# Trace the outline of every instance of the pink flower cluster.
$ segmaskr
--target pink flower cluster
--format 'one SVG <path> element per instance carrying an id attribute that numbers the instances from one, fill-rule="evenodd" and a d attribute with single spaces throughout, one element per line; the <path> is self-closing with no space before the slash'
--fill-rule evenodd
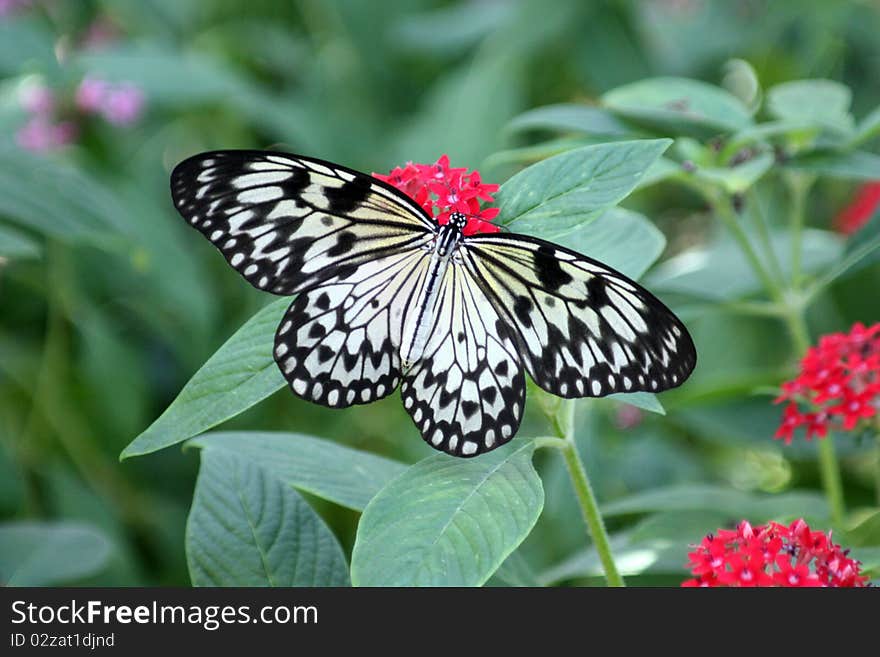
<path id="1" fill-rule="evenodd" d="M 837 333 L 823 336 L 817 346 L 811 347 L 801 361 L 799 374 L 794 380 L 783 383 L 781 395 L 776 399 L 776 403 L 787 401 L 781 424 L 774 437 L 789 445 L 797 428 L 805 427 L 808 440 L 814 436 L 825 437 L 831 426 L 837 426 L 847 431 L 852 430 L 863 420 L 877 417 L 880 410 L 880 322 L 868 328 L 857 322 L 848 333 Z M 799 404 L 807 406 L 810 410 L 802 411 Z"/>
<path id="2" fill-rule="evenodd" d="M 412 198 L 431 216 L 435 217 L 440 225 L 446 224 L 452 212 L 460 212 L 468 217 L 468 223 L 463 231 L 465 235 L 499 232 L 500 228 L 491 222 L 501 210 L 493 207 L 481 208 L 481 201 L 493 202 L 492 194 L 498 190 L 499 185 L 482 183 L 480 175 L 477 171 L 468 172 L 466 168 L 450 168 L 448 155 L 443 154 L 434 164 L 419 164 L 408 162 L 404 167 L 396 167 L 387 175 L 373 173 L 374 177 L 392 185 Z"/>
<path id="3" fill-rule="evenodd" d="M 129 126 L 139 119 L 143 111 L 145 98 L 141 90 L 131 83 L 114 84 L 98 78 L 89 76 L 82 80 L 75 93 L 73 110 L 60 100 L 58 94 L 41 82 L 33 82 L 23 87 L 19 99 L 22 107 L 29 115 L 29 119 L 17 132 L 17 142 L 24 149 L 36 152 L 53 150 L 73 142 L 79 134 L 81 123 L 89 116 L 98 116 L 115 126 Z"/>
<path id="4" fill-rule="evenodd" d="M 25 149 L 38 152 L 56 149 L 74 141 L 78 133 L 77 125 L 73 121 L 58 118 L 58 105 L 56 96 L 50 88 L 41 82 L 33 82 L 23 87 L 19 95 L 21 106 L 30 116 L 27 122 L 18 130 L 16 137 L 18 144 Z"/>
<path id="5" fill-rule="evenodd" d="M 102 79 L 88 76 L 82 80 L 76 92 L 75 100 L 77 108 L 86 114 L 98 114 L 111 124 L 122 126 L 130 125 L 139 119 L 144 107 L 144 96 L 141 90 L 133 84 L 124 82 L 118 84 L 114 84 Z"/>
<path id="6" fill-rule="evenodd" d="M 8 16 L 17 11 L 27 8 L 33 4 L 33 0 L 0 0 L 0 17 Z"/>
<path id="7" fill-rule="evenodd" d="M 869 579 L 860 573 L 860 563 L 848 557 L 848 551 L 831 541 L 831 532 L 812 531 L 804 520 L 800 519 L 787 526 L 774 522 L 755 527 L 743 520 L 735 530 L 720 529 L 713 535 L 707 535 L 688 555 L 690 569 L 694 577 L 682 583 L 683 587 L 864 587 Z"/>

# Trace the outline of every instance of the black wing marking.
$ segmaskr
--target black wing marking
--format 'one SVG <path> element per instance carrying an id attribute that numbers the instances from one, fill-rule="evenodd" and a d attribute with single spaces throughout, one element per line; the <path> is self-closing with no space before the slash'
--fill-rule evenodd
<path id="1" fill-rule="evenodd" d="M 462 266 L 451 263 L 444 276 L 433 329 L 422 357 L 404 376 L 401 390 L 404 405 L 427 443 L 435 448 L 456 456 L 476 456 L 508 442 L 518 430 L 525 404 L 525 383 L 522 366 L 508 328 L 500 319 L 492 304 Z"/>
<path id="2" fill-rule="evenodd" d="M 179 164 L 171 175 L 171 189 L 175 207 L 184 218 L 207 237 L 220 250 L 232 266 L 255 287 L 281 295 L 292 295 L 339 274 L 344 274 L 368 259 L 424 243 L 438 226 L 413 200 L 395 188 L 370 176 L 332 163 L 296 155 L 263 151 L 217 151 L 196 155 Z"/>
<path id="3" fill-rule="evenodd" d="M 290 306 L 277 331 L 274 350 L 275 360 L 295 394 L 310 401 L 336 408 L 371 402 L 386 396 L 397 388 L 401 376 L 400 345 L 403 320 L 418 285 L 422 284 L 427 273 L 428 253 L 419 250 L 400 254 L 386 255 L 364 264 L 355 271 L 329 280 L 299 295 Z"/>
<path id="4" fill-rule="evenodd" d="M 695 347 L 683 323 L 652 294 L 622 274 L 596 261 L 544 240 L 513 234 L 484 234 L 466 238 L 461 250 L 465 264 L 495 304 L 505 321 L 514 328 L 526 369 L 540 387 L 560 397 L 598 397 L 617 392 L 660 391 L 678 386 L 689 376 L 696 363 Z"/>

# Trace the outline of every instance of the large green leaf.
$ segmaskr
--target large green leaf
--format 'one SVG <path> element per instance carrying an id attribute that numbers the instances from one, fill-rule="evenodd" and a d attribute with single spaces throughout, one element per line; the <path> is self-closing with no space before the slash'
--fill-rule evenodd
<path id="1" fill-rule="evenodd" d="M 785 166 L 815 173 L 826 177 L 852 180 L 875 181 L 880 179 L 880 155 L 863 151 L 841 152 L 826 152 L 809 153 L 792 159 L 787 162 Z"/>
<path id="2" fill-rule="evenodd" d="M 596 107 L 577 104 L 556 104 L 532 109 L 514 118 L 507 126 L 508 131 L 520 131 L 540 129 L 567 132 L 581 132 L 590 134 L 616 136 L 631 135 L 633 131 L 606 110 Z"/>
<path id="3" fill-rule="evenodd" d="M 560 244 L 604 263 L 636 280 L 642 276 L 660 256 L 665 248 L 666 242 L 664 235 L 653 223 L 642 214 L 615 206 L 587 225 L 583 226 L 555 240 Z"/>
<path id="4" fill-rule="evenodd" d="M 824 520 L 828 517 L 828 503 L 821 494 L 812 492 L 791 492 L 773 495 L 749 493 L 734 489 L 704 484 L 685 484 L 640 492 L 603 505 L 602 512 L 607 517 L 625 514 L 674 511 L 697 511 L 706 510 L 724 513 L 737 520 L 744 519 L 756 523 L 771 519 L 784 519 L 801 517 Z"/>
<path id="5" fill-rule="evenodd" d="M 543 507 L 544 495 L 541 481 L 532 464 L 533 442 L 515 441 L 475 459 L 463 460 L 440 454 L 425 458 L 388 484 L 368 505 L 361 519 L 352 557 L 352 583 L 361 586 L 478 586 L 483 584 L 531 531 Z"/>
<path id="6" fill-rule="evenodd" d="M 823 128 L 828 128 L 837 132 L 849 133 L 853 128 L 853 119 L 850 113 L 851 95 L 849 88 L 842 84 L 831 80 L 815 79 L 791 81 L 774 86 L 767 93 L 767 107 L 772 116 L 783 119 L 808 120 Z"/>
<path id="7" fill-rule="evenodd" d="M 671 144 L 671 139 L 626 141 L 588 146 L 560 154 L 537 163 L 523 170 L 503 184 L 497 195 L 498 204 L 501 209 L 499 221 L 515 231 L 547 237 L 558 237 L 597 217 L 631 193 L 648 170 Z"/>
<path id="8" fill-rule="evenodd" d="M 217 432 L 205 434 L 189 441 L 187 445 L 215 452 L 223 452 L 238 456 L 272 473 L 274 477 L 286 484 L 349 508 L 361 511 L 380 489 L 406 469 L 404 464 L 315 437 L 292 433 L 254 432 Z"/>
<path id="9" fill-rule="evenodd" d="M 348 584 L 347 565 L 341 548 L 332 533 L 301 496 L 271 469 L 229 450 L 207 448 L 202 450 L 202 461 L 186 532 L 186 552 L 191 579 L 195 586 L 344 586 Z"/>
<path id="10" fill-rule="evenodd" d="M 706 136 L 714 133 L 740 130 L 752 124 L 751 113 L 739 99 L 720 88 L 695 80 L 671 77 L 660 77 L 643 80 L 620 87 L 606 93 L 601 99 L 603 105 L 623 117 L 667 133 Z"/>
<path id="11" fill-rule="evenodd" d="M 730 300 L 753 294 L 762 289 L 762 283 L 734 240 L 725 234 L 707 245 L 694 248 L 666 261 L 656 268 L 647 279 L 649 288 L 661 291 L 675 292 L 703 299 Z M 828 268 L 840 259 L 844 249 L 842 241 L 838 236 L 828 231 L 809 229 L 802 233 L 802 262 L 806 273 L 818 273 Z M 791 259 L 790 236 L 786 231 L 780 229 L 770 234 L 770 243 L 783 275 L 791 274 Z"/>
<path id="12" fill-rule="evenodd" d="M 729 517 L 722 511 L 699 510 L 661 512 L 648 516 L 633 528 L 613 535 L 610 539 L 616 565 L 623 576 L 635 576 L 647 573 L 684 573 L 690 544 L 696 543 L 705 535 L 729 523 Z M 603 576 L 604 572 L 599 556 L 594 545 L 573 554 L 540 574 L 537 580 L 545 585 L 578 578 Z"/>
<path id="13" fill-rule="evenodd" d="M 27 259 L 34 258 L 40 255 L 42 249 L 41 245 L 34 240 L 27 234 L 4 224 L 0 224 L 0 257 L 12 259 Z"/>
<path id="14" fill-rule="evenodd" d="M 47 158 L 41 158 L 23 151 L 15 145 L 0 144 L 0 215 L 47 235 L 68 241 L 103 242 L 108 232 L 127 233 L 125 207 L 116 196 L 84 171 Z"/>
<path id="15" fill-rule="evenodd" d="M 38 522 L 24 521 L 0 524 L 0 584 L 7 586 L 57 586 L 93 575 L 101 571 L 107 564 L 112 552 L 111 545 L 106 537 L 91 526 L 73 522 Z"/>
<path id="16" fill-rule="evenodd" d="M 289 299 L 281 299 L 266 306 L 241 327 L 196 373 L 172 403 L 153 424 L 131 442 L 120 455 L 122 459 L 151 453 L 195 436 L 240 413 L 284 386 L 284 380 L 272 357 L 273 336 L 286 308 L 290 303 Z"/>
<path id="17" fill-rule="evenodd" d="M 875 212 L 871 219 L 854 234 L 848 238 L 843 256 L 814 283 L 814 289 L 818 291 L 823 289 L 836 280 L 853 274 L 880 261 L 880 212 Z"/>

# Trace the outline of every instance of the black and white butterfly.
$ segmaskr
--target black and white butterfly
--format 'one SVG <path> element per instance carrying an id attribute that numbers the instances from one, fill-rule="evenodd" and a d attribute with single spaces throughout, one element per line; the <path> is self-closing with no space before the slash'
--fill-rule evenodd
<path id="1" fill-rule="evenodd" d="M 683 323 L 649 292 L 620 273 L 588 257 L 537 238 L 509 233 L 462 235 L 467 218 L 455 212 L 442 227 L 405 193 L 368 175 L 332 163 L 303 156 L 265 151 L 218 151 L 196 155 L 179 164 L 172 173 L 171 190 L 177 211 L 221 251 L 229 263 L 255 287 L 279 295 L 296 295 L 277 330 L 273 356 L 295 395 L 335 409 L 372 402 L 401 388 L 403 404 L 428 444 L 455 456 L 476 456 L 508 442 L 519 428 L 525 402 L 524 369 L 542 389 L 562 397 L 600 397 L 616 392 L 659 391 L 678 386 L 689 376 L 696 363 L 695 347 Z"/>

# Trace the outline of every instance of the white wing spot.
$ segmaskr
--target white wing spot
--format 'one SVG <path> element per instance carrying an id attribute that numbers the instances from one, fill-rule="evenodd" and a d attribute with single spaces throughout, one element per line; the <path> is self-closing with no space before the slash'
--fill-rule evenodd
<path id="1" fill-rule="evenodd" d="M 597 396 L 601 393 L 602 389 L 602 387 L 601 383 L 597 380 L 593 380 L 591 386 L 593 395 L 597 395 Z"/>
<path id="2" fill-rule="evenodd" d="M 469 455 L 474 454 L 477 450 L 478 444 L 472 441 L 465 441 L 462 446 L 462 453 L 465 455 Z"/>

